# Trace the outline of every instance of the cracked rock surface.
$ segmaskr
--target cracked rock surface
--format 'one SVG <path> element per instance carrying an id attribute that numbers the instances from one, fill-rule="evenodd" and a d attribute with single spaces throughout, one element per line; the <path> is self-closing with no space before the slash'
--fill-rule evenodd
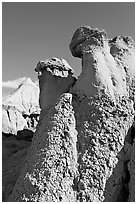
<path id="1" fill-rule="evenodd" d="M 12 202 L 23 201 L 28 202 L 32 201 L 39 202 L 51 202 L 55 201 L 66 202 L 135 202 L 135 154 L 134 150 L 135 144 L 135 128 L 134 124 L 135 108 L 134 96 L 135 90 L 134 57 L 134 41 L 129 37 L 118 36 L 111 40 L 107 38 L 106 32 L 102 29 L 93 29 L 88 26 L 84 26 L 77 29 L 72 38 L 70 45 L 70 50 L 73 56 L 82 59 L 82 71 L 76 82 L 71 73 L 64 76 L 62 76 L 63 65 L 61 72 L 59 67 L 62 60 L 57 58 L 53 58 L 44 62 L 39 62 L 35 70 L 39 72 L 40 94 L 40 105 L 42 109 L 39 122 L 30 147 L 29 147 L 24 165 L 11 194 L 7 200 Z M 61 79 L 64 86 L 59 86 Z M 50 86 L 53 91 L 50 93 Z M 66 70 L 71 69 L 67 67 Z"/>

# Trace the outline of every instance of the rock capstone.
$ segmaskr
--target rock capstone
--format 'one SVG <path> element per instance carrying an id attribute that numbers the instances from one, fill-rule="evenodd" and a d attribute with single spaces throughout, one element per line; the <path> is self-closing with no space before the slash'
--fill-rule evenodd
<path id="1" fill-rule="evenodd" d="M 61 96 L 62 93 L 67 92 L 68 92 L 70 87 L 74 84 L 76 80 L 74 76 L 72 76 L 74 71 L 66 61 L 66 60 L 53 57 L 53 58 L 45 60 L 46 61 L 40 61 L 37 65 L 35 69 L 36 72 L 38 72 L 39 83 L 40 89 L 40 94 L 39 98 L 40 108 L 43 109 L 51 107 L 52 105 L 56 103 L 57 99 Z"/>

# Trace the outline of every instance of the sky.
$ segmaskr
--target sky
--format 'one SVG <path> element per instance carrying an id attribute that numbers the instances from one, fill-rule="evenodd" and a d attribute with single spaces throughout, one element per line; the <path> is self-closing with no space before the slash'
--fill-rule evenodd
<path id="1" fill-rule="evenodd" d="M 135 4 L 132 2 L 3 2 L 2 5 L 2 81 L 6 82 L 25 77 L 30 77 L 34 82 L 37 78 L 37 73 L 34 71 L 35 67 L 39 60 L 47 59 L 53 57 L 64 58 L 71 66 L 74 70 L 76 77 L 81 73 L 81 60 L 72 56 L 69 48 L 69 44 L 76 29 L 83 25 L 95 28 L 103 28 L 107 32 L 109 39 L 119 35 L 130 36 L 135 40 Z M 8 88 L 3 88 L 3 94 L 5 95 L 9 93 Z"/>

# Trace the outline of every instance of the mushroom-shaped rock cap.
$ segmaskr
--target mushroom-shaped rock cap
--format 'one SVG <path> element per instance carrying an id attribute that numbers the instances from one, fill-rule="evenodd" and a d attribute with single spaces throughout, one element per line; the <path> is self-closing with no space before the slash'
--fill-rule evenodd
<path id="1" fill-rule="evenodd" d="M 63 77 L 67 77 L 69 74 L 73 74 L 74 72 L 70 65 L 69 65 L 65 59 L 61 58 L 58 58 L 54 57 L 49 59 L 48 59 L 44 61 L 39 61 L 35 69 L 36 72 L 43 72 L 45 70 L 49 72 L 51 72 L 52 75 Z"/>
<path id="2" fill-rule="evenodd" d="M 70 43 L 69 47 L 71 52 L 74 57 L 78 57 L 81 58 L 83 54 L 83 49 L 86 49 L 87 46 L 92 45 L 99 46 L 103 46 L 104 39 L 107 39 L 107 35 L 105 31 L 102 29 L 95 28 L 93 29 L 89 26 L 83 26 L 79 28 L 75 31 L 75 32 Z"/>

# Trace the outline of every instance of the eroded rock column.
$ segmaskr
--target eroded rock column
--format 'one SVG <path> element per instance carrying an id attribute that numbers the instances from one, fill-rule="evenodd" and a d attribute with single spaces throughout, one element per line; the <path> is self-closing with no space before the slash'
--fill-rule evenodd
<path id="1" fill-rule="evenodd" d="M 77 81 L 72 75 L 73 72 L 66 62 L 62 59 L 53 58 L 47 61 L 40 61 L 35 70 L 39 72 L 40 92 L 40 105 L 42 109 L 38 126 L 33 138 L 31 146 L 27 154 L 25 165 L 8 201 L 33 201 L 37 202 L 64 201 L 91 202 L 108 201 L 134 201 L 134 174 L 132 170 L 134 166 L 134 151 L 131 150 L 134 146 L 134 137 L 132 131 L 134 120 L 134 43 L 129 37 L 119 37 L 109 40 L 105 31 L 101 29 L 92 29 L 89 27 L 81 27 L 75 33 L 69 46 L 73 56 L 78 57 L 82 59 L 82 71 Z"/>
<path id="2" fill-rule="evenodd" d="M 73 104 L 76 120 L 76 128 L 78 132 L 78 143 L 77 147 L 78 151 L 78 165 L 79 175 L 77 179 L 77 195 L 78 201 L 88 201 L 92 202 L 99 201 L 128 201 L 128 177 L 127 173 L 128 169 L 126 162 L 129 162 L 129 160 L 125 162 L 124 150 L 126 136 L 133 123 L 134 119 L 134 62 L 128 61 L 126 57 L 134 59 L 134 47 L 133 43 L 128 42 L 128 37 L 126 42 L 121 38 L 119 48 L 121 45 L 120 52 L 120 57 L 119 57 L 116 49 L 114 57 L 114 48 L 112 51 L 112 44 L 116 48 L 115 39 L 110 43 L 104 30 L 100 29 L 92 29 L 89 27 L 80 27 L 74 34 L 70 45 L 70 49 L 74 57 L 78 57 L 82 59 L 82 72 L 72 90 L 73 96 Z"/>
<path id="3" fill-rule="evenodd" d="M 9 200 L 13 202 L 22 201 L 28 202 L 32 201 L 37 202 L 53 202 L 59 201 L 61 202 L 76 201 L 76 193 L 74 189 L 74 180 L 77 174 L 77 152 L 76 148 L 77 136 L 77 132 L 75 128 L 75 120 L 74 113 L 72 105 L 72 94 L 68 93 L 61 94 L 65 91 L 69 89 L 69 87 L 74 81 L 73 77 L 69 76 L 67 71 L 62 67 L 65 77 L 62 79 L 59 75 L 58 78 L 55 69 L 59 74 L 61 70 L 56 70 L 57 66 L 52 65 L 50 71 L 41 70 L 41 62 L 39 67 L 37 67 L 38 71 L 42 71 L 42 75 L 39 77 L 40 83 L 40 103 L 42 111 L 41 110 L 40 119 L 30 147 L 27 153 L 26 160 L 24 167 L 18 180 L 17 181 Z M 48 61 L 51 66 L 50 62 L 58 60 L 54 58 L 50 61 Z M 54 72 L 50 73 L 51 69 Z M 55 72 L 55 78 L 53 77 Z M 45 63 L 44 66 L 45 69 Z"/>

